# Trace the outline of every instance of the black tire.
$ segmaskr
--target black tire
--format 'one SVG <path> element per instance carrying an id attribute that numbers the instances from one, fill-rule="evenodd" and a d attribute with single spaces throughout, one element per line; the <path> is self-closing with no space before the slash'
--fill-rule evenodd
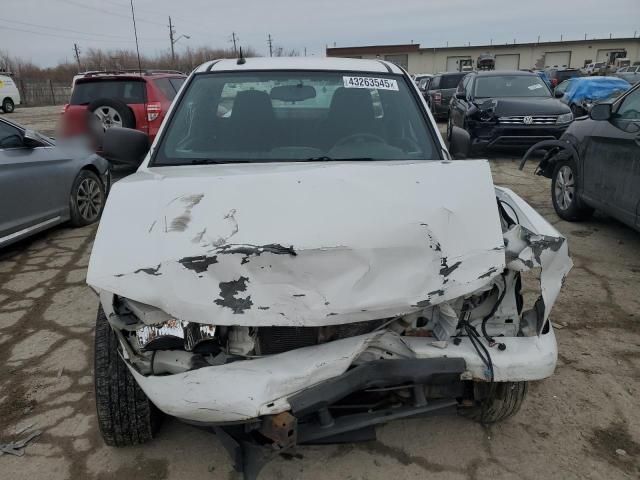
<path id="1" fill-rule="evenodd" d="M 14 101 L 10 98 L 5 98 L 2 103 L 2 109 L 4 113 L 10 113 L 14 112 L 15 108 Z"/>
<path id="2" fill-rule="evenodd" d="M 161 423 L 163 415 L 148 398 L 136 382 L 118 352 L 119 344 L 116 336 L 108 322 L 101 305 L 97 313 L 95 337 L 94 376 L 96 406 L 99 428 L 105 443 L 110 446 L 122 447 L 142 444 L 153 439 Z"/>
<path id="3" fill-rule="evenodd" d="M 474 385 L 476 392 L 476 397 L 485 398 L 481 401 L 476 401 L 475 405 L 471 407 L 461 407 L 459 411 L 462 415 L 475 421 L 485 424 L 490 424 L 502 421 L 516 414 L 520 409 L 526 396 L 528 389 L 528 382 L 498 382 L 493 384 L 493 395 L 488 396 L 490 386 L 486 383 L 480 383 L 476 382 Z"/>
<path id="4" fill-rule="evenodd" d="M 100 217 L 104 208 L 106 197 L 105 186 L 98 176 L 92 171 L 84 169 L 80 171 L 73 184 L 70 196 L 70 224 L 75 227 L 80 227 L 88 225 L 97 221 Z"/>
<path id="5" fill-rule="evenodd" d="M 593 214 L 594 209 L 588 206 L 584 205 L 580 198 L 577 166 L 573 158 L 567 158 L 556 161 L 552 174 L 551 195 L 554 208 L 558 216 L 564 220 L 573 222 L 587 219 Z M 564 195 L 560 194 L 564 191 Z"/>

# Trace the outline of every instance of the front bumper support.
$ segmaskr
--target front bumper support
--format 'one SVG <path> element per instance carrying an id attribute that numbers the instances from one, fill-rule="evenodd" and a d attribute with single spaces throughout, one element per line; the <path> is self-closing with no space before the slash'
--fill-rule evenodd
<path id="1" fill-rule="evenodd" d="M 419 359 L 379 360 L 359 365 L 340 376 L 328 380 L 288 398 L 292 413 L 298 417 L 323 409 L 352 393 L 368 389 L 407 384 L 437 384 L 450 383 L 460 379 L 460 375 L 466 370 L 466 362 L 461 358 L 424 358 Z"/>
<path id="2" fill-rule="evenodd" d="M 428 358 L 422 359 L 379 360 L 360 365 L 335 378 L 330 379 L 293 396 L 288 399 L 292 414 L 280 414 L 273 417 L 281 424 L 268 429 L 270 438 L 278 437 L 278 426 L 284 428 L 283 440 L 270 444 L 259 444 L 251 433 L 255 430 L 247 425 L 215 426 L 214 431 L 232 458 L 235 470 L 241 474 L 245 480 L 255 480 L 265 464 L 278 454 L 297 444 L 316 444 L 375 439 L 375 425 L 398 419 L 455 409 L 458 403 L 454 398 L 427 402 L 424 392 L 424 385 L 442 385 L 460 381 L 460 376 L 466 369 L 466 362 L 460 358 Z M 413 387 L 413 404 L 333 417 L 329 410 L 330 406 L 351 394 L 367 389 L 406 385 Z M 269 422 L 271 418 L 263 418 L 259 432 L 265 435 L 265 422 Z M 291 418 L 289 422 L 284 421 L 285 416 Z M 295 440 L 289 442 L 287 436 Z"/>

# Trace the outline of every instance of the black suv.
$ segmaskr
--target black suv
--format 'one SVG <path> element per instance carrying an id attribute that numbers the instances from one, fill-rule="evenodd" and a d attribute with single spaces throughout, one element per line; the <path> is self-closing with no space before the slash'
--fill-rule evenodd
<path id="1" fill-rule="evenodd" d="M 594 105 L 589 116 L 582 117 L 572 123 L 560 140 L 541 143 L 531 148 L 524 157 L 520 169 L 533 151 L 548 150 L 536 170 L 537 174 L 552 179 L 551 193 L 553 205 L 559 217 L 568 221 L 586 220 L 597 209 L 640 231 L 640 170 L 637 165 L 640 154 L 640 83 L 621 97 Z"/>
<path id="2" fill-rule="evenodd" d="M 569 107 L 553 97 L 547 85 L 537 74 L 523 71 L 487 71 L 468 74 L 460 84 L 450 104 L 449 119 L 447 127 L 447 138 L 451 138 L 452 126 L 459 126 L 470 134 L 473 150 L 481 150 L 486 147 L 521 147 L 530 146 L 540 141 L 559 138 L 573 120 L 573 115 Z"/>
<path id="3" fill-rule="evenodd" d="M 439 73 L 432 78 L 426 87 L 424 94 L 425 99 L 430 108 L 434 118 L 439 119 L 443 118 L 446 119 L 449 113 L 449 103 L 456 90 L 456 88 L 460 82 L 469 72 L 453 72 L 451 73 Z"/>

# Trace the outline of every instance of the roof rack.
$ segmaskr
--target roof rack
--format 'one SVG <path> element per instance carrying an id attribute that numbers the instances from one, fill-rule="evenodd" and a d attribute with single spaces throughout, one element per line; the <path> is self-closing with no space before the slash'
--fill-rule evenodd
<path id="1" fill-rule="evenodd" d="M 100 70 L 88 71 L 79 73 L 79 75 L 86 77 L 96 76 L 101 75 L 113 75 L 129 73 L 145 75 L 146 76 L 157 74 L 177 74 L 184 75 L 184 73 L 180 71 L 176 70 L 148 69 L 141 70 L 139 69 L 119 69 L 117 70 Z"/>

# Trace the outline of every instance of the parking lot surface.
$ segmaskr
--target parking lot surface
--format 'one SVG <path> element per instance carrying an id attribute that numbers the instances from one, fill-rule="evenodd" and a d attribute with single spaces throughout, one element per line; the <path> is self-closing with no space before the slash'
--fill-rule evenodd
<path id="1" fill-rule="evenodd" d="M 523 408 L 513 419 L 487 428 L 455 415 L 399 421 L 378 429 L 378 442 L 298 448 L 293 454 L 277 458 L 265 467 L 260 479 L 482 479 L 614 479 L 637 478 L 640 473 L 640 315 L 640 234 L 598 213 L 588 222 L 571 224 L 557 219 L 549 196 L 550 180 L 533 175 L 534 161 L 522 172 L 517 169 L 517 155 L 500 154 L 490 159 L 496 184 L 512 188 L 567 236 L 574 265 L 551 315 L 557 327 L 560 355 L 555 376 L 532 384 Z M 92 375 L 94 323 L 99 300 L 84 282 L 96 226 L 79 229 L 57 228 L 0 251 L 0 398 L 0 444 L 19 439 L 38 429 L 43 433 L 27 447 L 24 457 L 0 456 L 1 479 L 140 479 L 233 478 L 231 462 L 213 434 L 167 418 L 156 439 L 147 445 L 122 450 L 104 446 L 96 423 Z M 52 134 L 60 106 L 41 109 L 18 109 L 12 119 Z"/>

